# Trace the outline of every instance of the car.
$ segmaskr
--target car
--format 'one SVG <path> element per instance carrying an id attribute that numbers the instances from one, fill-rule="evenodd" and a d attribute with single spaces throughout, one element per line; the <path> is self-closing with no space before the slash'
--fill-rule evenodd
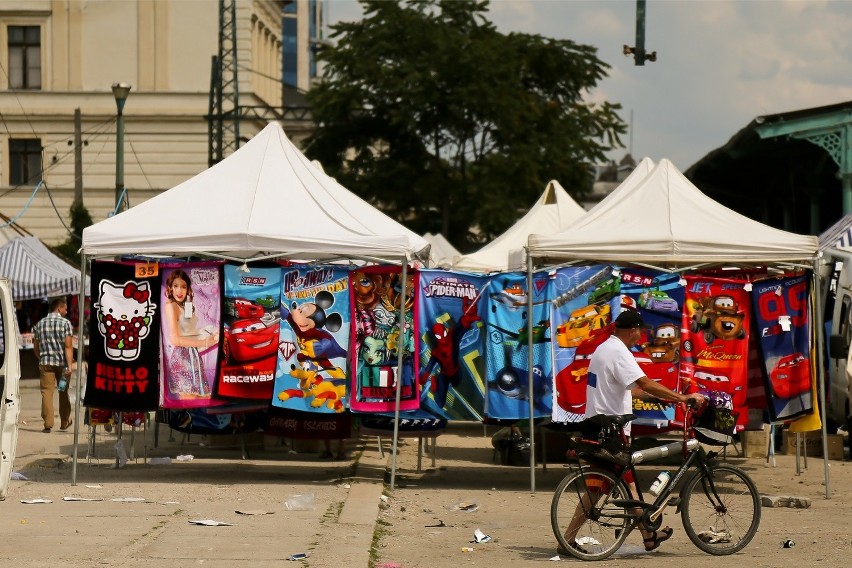
<path id="1" fill-rule="evenodd" d="M 235 320 L 224 332 L 227 352 L 226 358 L 239 362 L 253 361 L 259 359 L 275 356 L 278 346 L 279 325 L 277 320 L 266 320 L 257 318 Z"/>
<path id="2" fill-rule="evenodd" d="M 596 305 L 592 304 L 576 310 L 572 312 L 568 320 L 564 322 L 557 327 L 557 344 L 561 347 L 575 347 L 588 337 L 592 331 L 603 328 L 610 322 L 611 311 L 609 304 Z"/>
<path id="3" fill-rule="evenodd" d="M 733 297 L 726 295 L 701 297 L 697 300 L 693 300 L 688 303 L 689 310 L 692 314 L 690 325 L 690 330 L 694 333 L 703 332 L 704 341 L 709 345 L 717 338 L 723 340 L 744 339 L 746 335 L 744 323 L 745 312 L 741 310 Z"/>
<path id="4" fill-rule="evenodd" d="M 707 390 L 721 391 L 726 393 L 733 394 L 734 389 L 731 383 L 730 378 L 724 375 L 715 374 L 705 371 L 695 371 L 693 377 L 693 379 L 699 388 Z"/>
<path id="5" fill-rule="evenodd" d="M 809 360 L 801 354 L 797 352 L 780 357 L 770 374 L 770 381 L 774 394 L 780 398 L 791 398 L 811 391 L 811 376 Z"/>
<path id="6" fill-rule="evenodd" d="M 666 292 L 659 290 L 646 290 L 639 295 L 638 303 L 640 307 L 650 310 L 665 311 L 678 311 L 678 305 L 676 301 L 669 296 Z"/>
<path id="7" fill-rule="evenodd" d="M 672 323 L 664 323 L 656 327 L 653 338 L 644 348 L 645 353 L 649 356 L 654 363 L 670 363 L 678 360 L 680 352 L 680 331 L 679 327 Z"/>
<path id="8" fill-rule="evenodd" d="M 616 278 L 610 278 L 598 284 L 589 294 L 587 300 L 588 304 L 597 304 L 607 302 L 620 293 L 620 280 Z"/>
<path id="9" fill-rule="evenodd" d="M 266 309 L 274 309 L 279 307 L 280 303 L 279 299 L 274 297 L 270 295 L 266 295 L 268 296 L 256 298 L 253 302 Z"/>
<path id="10" fill-rule="evenodd" d="M 264 310 L 262 306 L 257 304 L 250 300 L 242 298 L 236 298 L 234 301 L 234 313 L 236 317 L 241 319 L 256 318 L 261 318 L 264 314 Z"/>

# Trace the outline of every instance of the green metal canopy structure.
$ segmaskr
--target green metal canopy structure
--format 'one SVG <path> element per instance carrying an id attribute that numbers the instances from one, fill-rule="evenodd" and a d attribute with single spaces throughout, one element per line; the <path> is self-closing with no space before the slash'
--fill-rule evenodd
<path id="1" fill-rule="evenodd" d="M 760 116 L 734 135 L 725 145 L 709 153 L 686 171 L 685 175 L 706 194 L 737 212 L 780 229 L 802 233 L 819 234 L 841 216 L 852 211 L 852 101 L 833 105 Z"/>

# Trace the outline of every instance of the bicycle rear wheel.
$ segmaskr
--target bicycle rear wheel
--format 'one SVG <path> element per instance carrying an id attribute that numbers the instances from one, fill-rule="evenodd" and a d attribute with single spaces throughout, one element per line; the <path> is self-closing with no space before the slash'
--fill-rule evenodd
<path id="1" fill-rule="evenodd" d="M 759 526 L 761 515 L 761 500 L 755 484 L 745 472 L 734 466 L 726 464 L 717 464 L 710 466 L 708 477 L 703 471 L 699 471 L 685 483 L 682 493 L 682 501 L 681 515 L 686 534 L 695 545 L 705 552 L 715 555 L 729 555 L 741 550 L 752 540 Z"/>
<path id="2" fill-rule="evenodd" d="M 630 499 L 626 485 L 613 474 L 602 469 L 584 466 L 568 473 L 558 486 L 554 494 L 551 505 L 551 525 L 560 547 L 575 557 L 582 560 L 602 560 L 612 555 L 622 544 L 635 523 L 624 506 L 618 507 L 612 503 L 612 499 Z M 570 544 L 565 533 L 570 529 L 577 532 Z"/>

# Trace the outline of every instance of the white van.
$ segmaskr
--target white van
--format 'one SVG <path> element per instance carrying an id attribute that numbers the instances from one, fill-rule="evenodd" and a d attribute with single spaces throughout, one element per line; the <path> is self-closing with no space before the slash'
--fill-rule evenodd
<path id="1" fill-rule="evenodd" d="M 852 418 L 850 408 L 850 387 L 852 383 L 852 352 L 849 347 L 852 342 L 852 258 L 833 264 L 834 270 L 832 288 L 834 292 L 833 306 L 830 294 L 827 300 L 828 306 L 826 317 L 831 317 L 831 326 L 828 339 L 828 365 L 830 388 L 829 394 L 828 415 L 835 426 L 843 426 L 848 432 L 852 426 Z"/>
<path id="2" fill-rule="evenodd" d="M 7 279 L 0 278 L 0 391 L 2 395 L 0 402 L 0 501 L 6 498 L 16 450 L 20 407 L 19 390 L 20 366 L 18 329 L 10 283 Z"/>

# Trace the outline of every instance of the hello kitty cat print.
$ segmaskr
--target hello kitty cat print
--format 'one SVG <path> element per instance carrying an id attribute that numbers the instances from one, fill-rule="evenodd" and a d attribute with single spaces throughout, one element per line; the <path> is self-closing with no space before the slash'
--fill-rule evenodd
<path id="1" fill-rule="evenodd" d="M 92 306 L 88 327 L 89 344 L 88 357 L 88 370 L 85 404 L 91 408 L 109 409 L 119 411 L 145 411 L 158 408 L 159 399 L 160 323 L 159 312 L 161 308 L 159 296 L 162 280 L 159 269 L 151 276 L 137 277 L 136 263 L 131 262 L 94 261 L 92 265 L 90 294 Z"/>
<path id="2" fill-rule="evenodd" d="M 98 329 L 104 340 L 106 357 L 113 360 L 133 361 L 138 358 L 140 351 L 140 342 L 150 333 L 150 325 L 157 306 L 153 301 L 148 282 L 129 281 L 119 284 L 103 279 L 100 283 L 100 292 L 98 300 L 93 305 L 96 311 L 98 322 Z"/>

